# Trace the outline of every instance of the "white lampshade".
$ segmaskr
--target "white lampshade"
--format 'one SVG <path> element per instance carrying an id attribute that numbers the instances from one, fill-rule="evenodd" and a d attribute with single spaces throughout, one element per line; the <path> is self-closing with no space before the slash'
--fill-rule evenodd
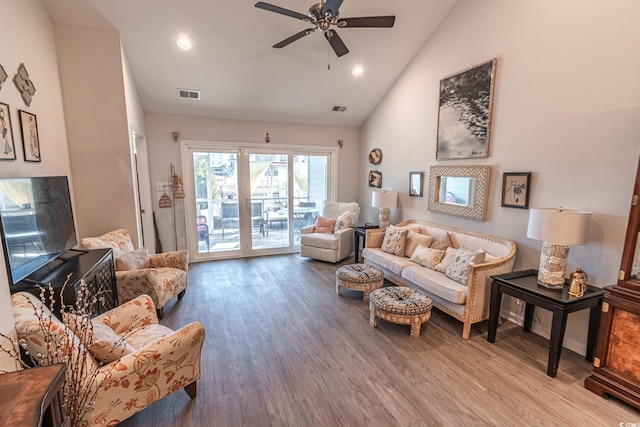
<path id="1" fill-rule="evenodd" d="M 546 242 L 571 245 L 572 244 L 585 244 L 587 241 L 587 230 L 590 222 L 591 212 L 578 210 L 551 208 L 532 208 L 530 212 L 527 233 L 527 237 L 537 240 L 541 240 Z"/>
<path id="2" fill-rule="evenodd" d="M 373 191 L 372 196 L 372 207 L 381 208 L 395 208 L 397 205 L 397 192 L 393 191 L 385 190 L 380 191 Z"/>

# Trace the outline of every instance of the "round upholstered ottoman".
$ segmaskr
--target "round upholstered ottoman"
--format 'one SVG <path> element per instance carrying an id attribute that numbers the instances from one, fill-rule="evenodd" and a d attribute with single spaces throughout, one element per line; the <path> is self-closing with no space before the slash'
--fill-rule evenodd
<path id="1" fill-rule="evenodd" d="M 370 295 L 370 323 L 372 327 L 376 328 L 376 317 L 380 318 L 393 323 L 405 325 L 411 325 L 410 337 L 415 338 L 419 337 L 421 325 L 429 320 L 431 315 L 432 301 L 426 294 L 417 290 L 407 287 L 401 287 L 393 286 L 372 291 Z"/>
<path id="2" fill-rule="evenodd" d="M 336 272 L 336 293 L 340 296 L 340 288 L 343 287 L 352 290 L 363 292 L 363 301 L 368 301 L 370 292 L 375 289 L 382 287 L 384 282 L 384 274 L 380 269 L 364 264 L 358 263 L 342 266 Z"/>

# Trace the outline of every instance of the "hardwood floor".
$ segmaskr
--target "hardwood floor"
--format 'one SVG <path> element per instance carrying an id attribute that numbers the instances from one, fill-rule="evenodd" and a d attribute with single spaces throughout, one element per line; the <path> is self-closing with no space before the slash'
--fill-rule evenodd
<path id="1" fill-rule="evenodd" d="M 177 392 L 123 422 L 122 426 L 483 426 L 613 426 L 640 422 L 640 412 L 614 399 L 604 399 L 582 387 L 592 365 L 582 356 L 564 348 L 557 377 L 552 379 L 546 375 L 548 341 L 534 334 L 526 334 L 514 323 L 500 325 L 495 345 L 486 342 L 486 322 L 474 325 L 468 342 L 461 338 L 462 324 L 436 310 L 417 340 L 409 338 L 409 326 L 395 325 L 379 320 L 377 329 L 370 327 L 368 304 L 362 302 L 362 293 L 343 289 L 341 298 L 335 294 L 335 270 L 341 265 L 353 262 L 352 257 L 336 265 L 300 258 L 298 254 L 191 264 L 189 272 L 189 286 L 183 300 L 166 306 L 163 324 L 175 328 L 193 320 L 200 320 L 207 329 L 197 398 L 191 401 L 185 392 Z"/>

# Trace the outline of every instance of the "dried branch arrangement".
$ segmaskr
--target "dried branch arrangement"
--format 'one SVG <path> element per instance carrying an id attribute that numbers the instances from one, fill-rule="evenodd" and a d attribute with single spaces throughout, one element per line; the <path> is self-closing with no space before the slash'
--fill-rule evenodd
<path id="1" fill-rule="evenodd" d="M 96 395 L 103 382 L 109 378 L 109 372 L 118 364 L 110 363 L 114 359 L 106 356 L 98 361 L 91 352 L 94 333 L 94 328 L 91 317 L 98 300 L 98 295 L 91 295 L 85 281 L 82 280 L 76 295 L 76 303 L 72 306 L 64 306 L 62 296 L 69 281 L 69 276 L 59 293 L 62 317 L 66 326 L 73 326 L 61 329 L 59 320 L 54 316 L 55 292 L 51 284 L 40 286 L 40 305 L 25 297 L 25 303 L 30 305 L 37 320 L 38 328 L 28 340 L 19 336 L 17 346 L 10 337 L 0 333 L 0 350 L 17 361 L 24 368 L 63 363 L 67 365 L 63 405 L 73 427 L 83 425 L 83 417 L 95 402 Z M 117 358 L 121 357 L 126 336 L 122 336 L 108 353 Z M 102 380 L 98 381 L 98 372 L 107 364 L 112 365 Z M 22 349 L 23 357 L 19 353 L 18 347 Z M 69 325 L 70 319 L 75 324 Z M 3 344 L 9 341 L 10 345 Z M 27 361 L 23 360 L 25 354 Z"/>

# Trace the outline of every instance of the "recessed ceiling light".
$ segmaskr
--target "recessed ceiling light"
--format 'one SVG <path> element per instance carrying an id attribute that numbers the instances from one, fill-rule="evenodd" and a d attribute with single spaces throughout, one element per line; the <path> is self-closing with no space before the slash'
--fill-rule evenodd
<path id="1" fill-rule="evenodd" d="M 363 67 L 359 66 L 357 66 L 353 68 L 352 73 L 355 76 L 359 76 L 363 74 Z"/>
<path id="2" fill-rule="evenodd" d="M 179 47 L 186 50 L 191 48 L 192 46 L 192 44 L 189 38 L 185 37 L 179 37 L 176 42 L 178 46 Z"/>

